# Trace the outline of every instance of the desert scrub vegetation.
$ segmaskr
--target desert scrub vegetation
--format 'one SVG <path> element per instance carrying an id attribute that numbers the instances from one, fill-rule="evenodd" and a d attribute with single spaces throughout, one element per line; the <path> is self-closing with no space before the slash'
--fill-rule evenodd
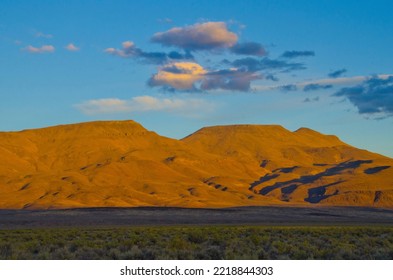
<path id="1" fill-rule="evenodd" d="M 150 227 L 84 228 L 11 230 L 0 230 L 0 259 L 393 259 L 393 227 L 385 227 L 365 226 L 351 227 L 315 226 L 311 227 L 247 226 L 154 226 Z"/>

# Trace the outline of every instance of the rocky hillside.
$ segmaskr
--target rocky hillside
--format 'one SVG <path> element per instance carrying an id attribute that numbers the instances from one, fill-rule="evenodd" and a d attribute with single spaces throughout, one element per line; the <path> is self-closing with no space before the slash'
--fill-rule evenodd
<path id="1" fill-rule="evenodd" d="M 0 132 L 0 208 L 15 209 L 27 208 L 38 209 L 87 207 L 127 207 L 150 206 L 203 207 L 222 207 L 256 205 L 340 205 L 386 207 L 393 208 L 393 159 L 352 147 L 342 142 L 335 136 L 324 135 L 306 128 L 291 132 L 280 126 L 268 125 L 239 125 L 210 127 L 204 128 L 181 140 L 176 140 L 160 136 L 131 121 L 110 121 L 85 123 L 14 132 Z"/>

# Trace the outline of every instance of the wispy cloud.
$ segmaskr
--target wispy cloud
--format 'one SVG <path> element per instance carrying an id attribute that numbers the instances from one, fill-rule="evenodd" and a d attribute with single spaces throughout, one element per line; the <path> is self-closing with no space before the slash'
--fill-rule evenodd
<path id="1" fill-rule="evenodd" d="M 144 63 L 161 64 L 167 63 L 172 60 L 191 60 L 194 58 L 191 53 L 187 51 L 183 54 L 176 51 L 172 51 L 168 53 L 162 52 L 148 52 L 144 51 L 136 46 L 133 41 L 126 41 L 122 43 L 122 49 L 117 49 L 112 47 L 104 50 L 106 53 L 124 58 L 134 58 Z"/>
<path id="2" fill-rule="evenodd" d="M 172 19 L 168 18 L 161 18 L 157 20 L 159 23 L 171 23 L 174 21 Z"/>
<path id="3" fill-rule="evenodd" d="M 239 43 L 230 48 L 231 52 L 235 54 L 242 55 L 262 56 L 268 55 L 265 49 L 260 43 L 252 42 L 247 42 L 245 43 Z"/>
<path id="4" fill-rule="evenodd" d="M 253 72 L 245 71 L 241 69 L 233 68 L 229 68 L 231 69 L 226 69 L 214 71 L 211 71 L 205 74 L 200 86 L 200 90 L 219 90 L 217 89 L 236 91 L 249 91 L 251 83 L 254 80 L 262 79 L 263 76 L 257 73 Z"/>
<path id="5" fill-rule="evenodd" d="M 322 84 L 314 83 L 310 83 L 312 84 L 308 84 L 303 87 L 303 91 L 307 92 L 309 91 L 313 91 L 329 89 L 333 87 L 333 85 L 327 84 Z"/>
<path id="6" fill-rule="evenodd" d="M 301 82 L 293 83 L 295 85 L 300 89 L 302 89 L 307 86 L 310 85 L 326 85 L 339 86 L 355 84 L 370 79 L 370 76 L 353 76 L 353 77 L 331 78 L 311 80 L 312 81 L 305 81 Z M 254 91 L 265 91 L 278 90 L 283 86 L 285 86 L 285 84 L 281 84 L 276 85 L 257 85 L 253 86 L 251 90 Z M 379 74 L 381 75 L 376 75 L 377 78 L 384 79 L 391 77 L 393 74 Z"/>
<path id="7" fill-rule="evenodd" d="M 35 37 L 39 38 L 43 38 L 50 39 L 54 37 L 52 34 L 46 34 L 42 32 L 38 31 L 37 30 L 34 34 Z"/>
<path id="8" fill-rule="evenodd" d="M 122 57 L 126 57 L 135 56 L 135 54 L 139 52 L 139 49 L 136 48 L 134 43 L 131 41 L 126 41 L 122 43 L 122 48 L 120 49 L 113 48 L 113 47 L 105 49 L 104 52 L 114 55 Z"/>
<path id="9" fill-rule="evenodd" d="M 286 84 L 288 85 L 283 85 L 277 88 L 281 91 L 294 91 L 298 90 L 298 89 L 297 85 L 293 84 Z"/>
<path id="10" fill-rule="evenodd" d="M 304 103 L 317 102 L 321 99 L 317 96 L 318 97 L 310 98 L 308 97 L 303 100 Z"/>
<path id="11" fill-rule="evenodd" d="M 23 50 L 27 52 L 35 54 L 46 53 L 53 53 L 55 51 L 55 47 L 51 45 L 44 45 L 40 47 L 34 47 L 30 45 L 22 49 Z"/>
<path id="12" fill-rule="evenodd" d="M 264 77 L 266 80 L 270 80 L 275 82 L 279 81 L 279 78 L 276 76 L 270 73 L 266 73 L 264 76 Z"/>
<path id="13" fill-rule="evenodd" d="M 305 92 L 314 92 L 316 91 L 329 89 L 333 88 L 333 85 L 328 84 L 324 84 L 312 83 L 307 84 L 297 83 L 293 83 L 295 84 L 290 84 L 277 86 L 276 90 L 277 89 L 281 91 L 292 91 L 301 90 L 301 89 Z"/>
<path id="14" fill-rule="evenodd" d="M 151 39 L 152 42 L 159 43 L 165 46 L 177 47 L 188 50 L 210 50 L 231 47 L 237 43 L 238 37 L 234 32 L 229 31 L 225 22 L 206 22 L 204 23 L 198 23 L 190 26 L 182 27 L 176 27 L 164 32 L 160 32 L 153 35 Z"/>
<path id="15" fill-rule="evenodd" d="M 315 56 L 315 52 L 313 51 L 285 51 L 281 56 L 281 57 L 290 59 L 300 57 Z"/>
<path id="16" fill-rule="evenodd" d="M 266 57 L 262 59 L 258 59 L 249 57 L 235 60 L 231 63 L 234 67 L 247 69 L 245 70 L 253 72 L 262 71 L 270 71 L 289 72 L 298 70 L 302 70 L 306 69 L 305 63 L 292 62 L 288 62 L 284 60 L 277 59 L 273 59 Z"/>
<path id="17" fill-rule="evenodd" d="M 333 78 L 337 78 L 341 76 L 348 71 L 345 69 L 338 69 L 340 70 L 333 71 L 328 74 L 328 77 Z"/>
<path id="18" fill-rule="evenodd" d="M 79 51 L 80 49 L 80 48 L 76 46 L 72 43 L 69 43 L 66 47 L 65 45 L 65 49 L 67 49 L 67 50 L 72 52 Z"/>
<path id="19" fill-rule="evenodd" d="M 99 99 L 89 100 L 79 104 L 75 105 L 75 107 L 85 114 L 92 115 L 114 113 L 132 113 L 154 111 L 159 111 L 184 115 L 185 116 L 195 117 L 213 110 L 215 106 L 213 104 L 202 99 L 192 98 L 158 98 L 146 95 L 144 96 L 140 96 L 134 97 L 128 100 L 113 98 Z"/>

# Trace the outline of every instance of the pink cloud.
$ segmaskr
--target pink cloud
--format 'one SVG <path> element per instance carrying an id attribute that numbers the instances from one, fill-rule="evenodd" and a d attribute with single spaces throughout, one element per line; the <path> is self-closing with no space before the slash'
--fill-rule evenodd
<path id="1" fill-rule="evenodd" d="M 44 38 L 49 39 L 53 38 L 53 35 L 51 34 L 46 34 L 42 32 L 38 31 L 36 32 L 35 32 L 34 36 L 38 38 Z"/>
<path id="2" fill-rule="evenodd" d="M 215 105 L 202 99 L 196 98 L 163 98 L 144 95 L 145 96 L 137 96 L 127 100 L 123 99 L 113 98 L 95 99 L 86 101 L 75 105 L 75 107 L 85 114 L 89 115 L 115 113 L 133 113 L 154 111 L 178 114 L 190 117 L 198 117 L 214 110 Z"/>
<path id="3" fill-rule="evenodd" d="M 74 51 L 79 51 L 80 49 L 80 48 L 76 46 L 72 43 L 68 44 L 65 48 L 69 51 L 76 52 Z"/>
<path id="4" fill-rule="evenodd" d="M 154 74 L 151 78 L 149 82 L 149 86 L 169 86 L 175 89 L 182 90 L 189 90 L 195 88 L 195 83 L 203 79 L 207 71 L 200 65 L 196 63 L 190 62 L 179 62 L 175 63 L 172 63 L 165 65 L 159 69 L 158 73 Z"/>
<path id="5" fill-rule="evenodd" d="M 140 50 L 136 48 L 134 43 L 130 41 L 126 41 L 122 43 L 122 49 L 110 48 L 105 49 L 104 52 L 114 55 L 126 58 L 127 57 L 134 56 L 140 52 Z"/>
<path id="6" fill-rule="evenodd" d="M 44 45 L 40 47 L 34 47 L 30 45 L 23 49 L 23 50 L 28 52 L 31 53 L 53 53 L 55 51 L 55 47 L 51 45 Z"/>
<path id="7" fill-rule="evenodd" d="M 173 46 L 189 50 L 207 50 L 232 47 L 238 40 L 238 36 L 234 33 L 228 30 L 225 22 L 208 22 L 204 23 L 200 23 L 188 26 L 182 28 L 176 27 L 164 32 L 154 34 L 151 40 L 156 43 L 160 43 L 165 46 Z"/>

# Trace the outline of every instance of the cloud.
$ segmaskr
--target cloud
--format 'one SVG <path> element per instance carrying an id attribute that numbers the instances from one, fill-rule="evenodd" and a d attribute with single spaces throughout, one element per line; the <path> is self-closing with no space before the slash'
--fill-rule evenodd
<path id="1" fill-rule="evenodd" d="M 164 18 L 156 20 L 160 23 L 171 23 L 174 21 L 172 19 L 168 18 Z"/>
<path id="2" fill-rule="evenodd" d="M 140 60 L 141 58 L 141 62 L 146 63 L 157 64 L 161 64 L 167 62 L 168 58 L 167 54 L 162 52 L 147 52 L 141 51 L 137 56 Z"/>
<path id="3" fill-rule="evenodd" d="M 254 72 L 258 71 L 262 69 L 262 65 L 261 60 L 249 57 L 247 58 L 238 59 L 232 62 L 228 62 L 233 66 L 239 68 L 243 68 L 247 70 L 247 71 Z"/>
<path id="4" fill-rule="evenodd" d="M 131 41 L 124 41 L 121 48 L 108 48 L 103 51 L 109 54 L 124 58 L 131 58 L 143 63 L 159 64 L 158 71 L 149 78 L 147 84 L 152 87 L 160 87 L 165 90 L 174 91 L 204 91 L 217 90 L 250 91 L 253 81 L 263 79 L 278 82 L 279 74 L 306 69 L 305 63 L 291 61 L 285 58 L 314 55 L 313 51 L 297 51 L 285 52 L 282 58 L 269 58 L 263 45 L 252 41 L 239 43 L 237 34 L 229 30 L 226 22 L 206 22 L 182 27 L 176 27 L 163 32 L 155 33 L 151 38 L 151 42 L 161 44 L 162 46 L 178 48 L 182 51 L 174 50 L 167 52 L 147 52 L 138 47 Z M 219 62 L 204 55 L 224 53 L 244 56 L 232 61 L 225 59 Z M 195 59 L 205 58 L 205 66 L 201 66 Z M 203 53 L 194 52 L 203 50 L 211 52 Z"/>
<path id="5" fill-rule="evenodd" d="M 298 89 L 296 85 L 294 84 L 289 84 L 287 85 L 283 85 L 278 88 L 282 91 L 296 91 Z"/>
<path id="6" fill-rule="evenodd" d="M 160 86 L 164 88 L 164 89 L 186 91 L 215 90 L 220 89 L 236 91 L 246 91 L 250 90 L 250 84 L 252 80 L 263 79 L 261 74 L 245 71 L 241 69 L 234 68 L 211 71 L 206 70 L 199 64 L 192 62 L 177 62 L 175 63 L 171 63 L 159 68 L 159 71 L 151 77 L 148 83 L 151 87 Z"/>
<path id="7" fill-rule="evenodd" d="M 165 46 L 170 46 L 177 47 L 188 50 L 210 50 L 224 48 L 229 48 L 235 45 L 238 40 L 238 36 L 234 33 L 228 30 L 225 22 L 207 22 L 205 23 L 198 23 L 193 25 L 180 28 L 181 27 L 176 27 L 164 32 L 160 32 L 153 35 L 151 41 L 155 43 L 159 43 Z"/>
<path id="8" fill-rule="evenodd" d="M 281 56 L 281 57 L 290 59 L 300 57 L 315 56 L 315 52 L 313 51 L 285 51 Z"/>
<path id="9" fill-rule="evenodd" d="M 245 43 L 239 43 L 230 48 L 231 52 L 235 54 L 242 55 L 264 56 L 267 54 L 267 53 L 265 49 L 261 44 L 253 42 L 247 42 Z"/>
<path id="10" fill-rule="evenodd" d="M 193 60 L 194 58 L 192 54 L 188 51 L 184 51 L 186 52 L 183 54 L 176 51 L 172 51 L 167 54 L 167 55 L 169 59 L 176 60 Z"/>
<path id="11" fill-rule="evenodd" d="M 317 102 L 321 99 L 317 96 L 317 97 L 312 98 L 308 98 L 308 97 L 303 100 L 304 103 Z"/>
<path id="12" fill-rule="evenodd" d="M 45 53 L 51 53 L 55 51 L 55 47 L 51 45 L 44 45 L 40 47 L 34 47 L 30 45 L 25 48 L 21 49 L 23 50 L 30 53 L 36 53 L 34 54 Z"/>
<path id="13" fill-rule="evenodd" d="M 370 78 L 370 76 L 355 76 L 351 77 L 347 77 L 333 78 L 319 79 L 311 81 L 302 82 L 298 83 L 299 85 L 304 87 L 304 86 L 312 84 L 327 85 L 345 85 L 352 84 L 365 81 L 366 80 Z M 388 77 L 392 75 L 389 74 L 381 74 L 376 76 L 383 79 Z"/>
<path id="14" fill-rule="evenodd" d="M 333 85 L 324 85 L 316 83 L 310 83 L 312 84 L 308 84 L 303 87 L 303 91 L 307 92 L 310 91 L 315 91 L 320 90 L 329 89 L 333 87 Z"/>
<path id="15" fill-rule="evenodd" d="M 274 75 L 272 74 L 268 73 L 264 75 L 264 77 L 266 80 L 270 80 L 276 82 L 280 80 Z"/>
<path id="16" fill-rule="evenodd" d="M 190 98 L 191 99 L 181 98 L 158 98 L 146 95 L 144 96 L 138 96 L 127 100 L 115 98 L 97 99 L 89 100 L 74 106 L 83 113 L 89 115 L 116 113 L 131 113 L 142 112 L 157 111 L 173 113 L 189 116 L 196 116 L 213 110 L 215 105 L 202 99 Z"/>
<path id="17" fill-rule="evenodd" d="M 79 104 L 75 105 L 75 107 L 85 114 L 90 115 L 107 113 L 122 112 L 126 112 L 130 110 L 128 103 L 128 101 L 115 98 L 106 98 L 104 99 L 99 99 L 89 100 Z"/>
<path id="18" fill-rule="evenodd" d="M 347 70 L 343 68 L 344 69 L 340 69 L 329 73 L 328 76 L 328 77 L 333 78 L 337 78 L 341 76 L 343 76 L 341 75 L 347 72 Z"/>
<path id="19" fill-rule="evenodd" d="M 251 81 L 255 80 L 262 79 L 262 75 L 256 73 L 245 71 L 240 70 L 235 68 L 231 69 L 227 69 L 210 72 L 206 73 L 201 83 L 200 90 L 211 90 L 220 89 L 236 91 L 249 91 L 250 87 Z"/>
<path id="20" fill-rule="evenodd" d="M 66 47 L 65 45 L 65 49 L 67 49 L 69 51 L 76 52 L 74 51 L 79 51 L 80 49 L 80 48 L 76 46 L 72 43 L 68 44 Z"/>
<path id="21" fill-rule="evenodd" d="M 55 37 L 51 34 L 46 34 L 42 32 L 40 32 L 38 31 L 34 33 L 34 36 L 38 38 L 44 38 L 49 39 Z"/>
<path id="22" fill-rule="evenodd" d="M 196 90 L 195 83 L 203 79 L 207 71 L 200 65 L 196 63 L 192 62 L 174 62 L 176 63 L 171 63 L 159 68 L 159 71 L 151 77 L 148 83 L 151 86 L 160 86 L 167 87 L 178 90 Z"/>
<path id="23" fill-rule="evenodd" d="M 130 41 L 126 41 L 122 43 L 122 49 L 110 48 L 105 49 L 104 52 L 117 56 L 124 57 L 124 58 L 138 55 L 141 50 L 137 48 L 136 48 L 134 43 Z"/>
<path id="24" fill-rule="evenodd" d="M 229 65 L 234 66 L 227 69 L 211 70 L 207 70 L 200 65 L 194 62 L 176 62 L 167 64 L 159 68 L 158 72 L 151 77 L 147 84 L 153 87 L 160 86 L 167 90 L 197 91 L 201 90 L 206 91 L 219 89 L 237 91 L 247 91 L 251 90 L 251 82 L 256 80 L 267 79 L 275 81 L 279 79 L 268 71 L 288 72 L 305 69 L 304 63 L 291 63 L 286 61 L 269 59 L 270 58 L 257 59 L 248 57 L 248 58 L 239 59 L 232 62 L 222 62 Z M 281 90 L 295 90 L 292 88 L 287 88 L 284 86 L 277 87 Z M 267 71 L 266 76 L 259 71 Z"/>
<path id="25" fill-rule="evenodd" d="M 307 81 L 294 83 L 298 88 L 302 89 L 308 85 L 313 84 L 325 85 L 340 86 L 353 84 L 357 83 L 362 82 L 370 78 L 370 76 L 354 76 L 352 77 L 332 78 L 312 80 L 313 81 Z M 263 91 L 280 90 L 280 88 L 284 85 L 254 85 L 251 90 L 256 91 Z M 381 74 L 376 76 L 377 78 L 382 79 L 386 79 L 392 76 L 393 76 L 393 74 Z"/>
<path id="26" fill-rule="evenodd" d="M 276 59 L 264 58 L 260 60 L 254 58 L 248 57 L 249 58 L 238 59 L 232 62 L 232 66 L 240 68 L 244 68 L 248 71 L 254 72 L 264 70 L 274 70 L 282 72 L 289 72 L 297 70 L 302 70 L 306 69 L 305 65 L 302 63 L 289 62 L 282 60 Z"/>
<path id="27" fill-rule="evenodd" d="M 393 116 L 393 75 L 385 78 L 381 78 L 377 76 L 373 77 L 369 78 L 362 83 L 351 87 L 346 87 L 341 89 L 332 95 L 338 97 L 344 97 L 348 99 L 353 105 L 357 107 L 359 114 L 377 115 L 379 116 L 386 117 Z"/>
<path id="28" fill-rule="evenodd" d="M 122 43 L 122 48 L 120 49 L 112 48 L 108 48 L 104 50 L 104 52 L 117 56 L 124 58 L 134 58 L 139 60 L 144 63 L 161 64 L 166 63 L 170 60 L 191 60 L 194 58 L 191 53 L 187 51 L 183 54 L 176 51 L 173 51 L 169 53 L 161 52 L 146 52 L 141 49 L 136 47 L 132 41 L 126 41 Z"/>

